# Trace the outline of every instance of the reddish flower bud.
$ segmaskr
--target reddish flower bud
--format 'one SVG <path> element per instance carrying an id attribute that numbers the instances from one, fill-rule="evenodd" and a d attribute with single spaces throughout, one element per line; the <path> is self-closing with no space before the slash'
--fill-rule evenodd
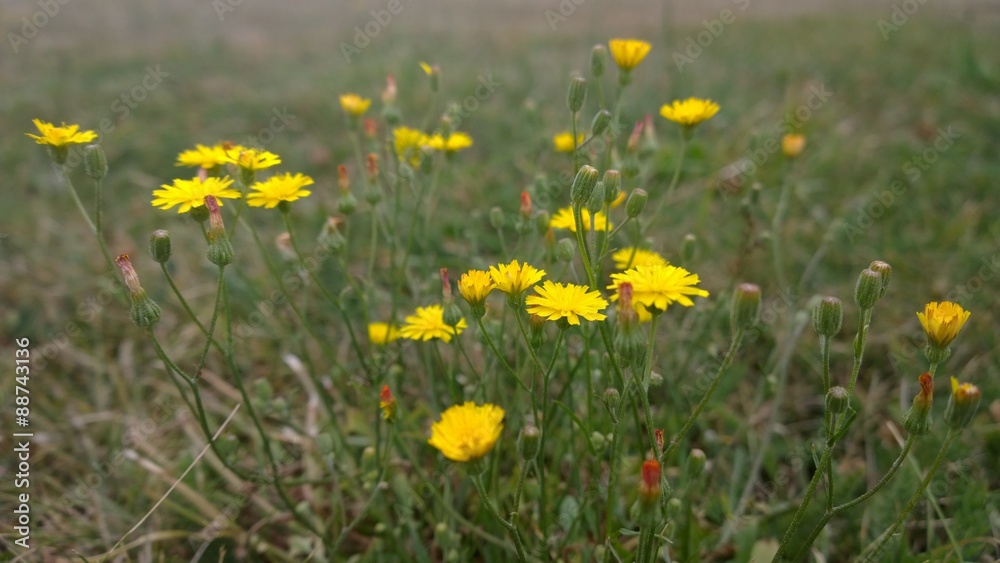
<path id="1" fill-rule="evenodd" d="M 374 153 L 369 153 L 366 157 L 366 163 L 367 179 L 369 184 L 374 184 L 377 182 L 379 170 L 378 165 L 378 156 Z"/>
<path id="2" fill-rule="evenodd" d="M 640 503 L 645 509 L 656 505 L 659 500 L 660 494 L 661 465 L 657 460 L 653 459 L 644 460 L 641 470 L 641 480 L 639 486 L 639 497 Z"/>
<path id="3" fill-rule="evenodd" d="M 442 290 L 445 302 L 449 302 L 453 299 L 451 286 L 447 268 L 440 268 L 440 276 L 442 284 Z"/>
<path id="4" fill-rule="evenodd" d="M 530 218 L 532 210 L 532 203 L 530 195 L 527 191 L 522 191 L 520 198 L 520 215 L 526 219 Z"/>
<path id="5" fill-rule="evenodd" d="M 628 140 L 626 150 L 630 153 L 637 152 L 639 143 L 644 127 L 644 121 L 637 121 Z"/>
<path id="6" fill-rule="evenodd" d="M 350 180 L 349 175 L 347 169 L 345 165 L 342 164 L 338 166 L 338 187 L 342 194 L 347 193 L 350 188 Z"/>
<path id="7" fill-rule="evenodd" d="M 396 408 L 396 400 L 388 386 L 389 385 L 383 385 L 380 395 L 380 408 L 383 414 L 383 419 L 391 421 L 394 416 Z"/>
<path id="8" fill-rule="evenodd" d="M 662 429 L 656 428 L 658 429 L 654 429 L 654 436 L 657 446 L 658 450 L 658 454 L 663 451 L 664 445 L 664 433 Z"/>
<path id="9" fill-rule="evenodd" d="M 116 262 L 122 273 L 126 285 L 129 289 L 133 297 L 135 297 L 143 291 L 141 287 L 137 273 L 131 264 L 129 256 L 126 254 L 122 254 L 117 257 Z"/>
<path id="10" fill-rule="evenodd" d="M 375 120 L 371 118 L 365 118 L 363 121 L 363 132 L 366 137 L 370 139 L 374 139 L 377 135 L 377 124 Z"/>
<path id="11" fill-rule="evenodd" d="M 393 75 L 389 74 L 386 79 L 386 87 L 382 94 L 382 101 L 386 104 L 392 104 L 396 100 L 397 92 L 396 82 Z"/>

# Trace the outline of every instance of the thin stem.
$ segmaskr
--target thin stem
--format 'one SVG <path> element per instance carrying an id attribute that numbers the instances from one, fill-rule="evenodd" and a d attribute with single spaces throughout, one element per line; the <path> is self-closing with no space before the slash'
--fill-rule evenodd
<path id="1" fill-rule="evenodd" d="M 655 210 L 651 216 L 654 217 L 659 217 L 664 206 L 671 198 L 678 185 L 686 154 L 687 144 L 687 139 L 682 130 L 681 134 L 680 151 L 671 181 L 665 194 L 660 200 Z M 653 223 L 648 223 L 647 227 L 650 225 Z"/>
<path id="2" fill-rule="evenodd" d="M 68 166 L 64 165 L 57 165 L 56 168 L 62 178 L 70 193 L 73 200 L 88 226 L 90 230 L 95 236 L 97 240 L 103 256 L 109 269 L 114 271 L 115 267 L 103 237 L 102 232 L 98 227 L 91 219 L 74 186 L 70 178 Z M 97 181 L 97 208 L 96 213 L 98 218 L 101 218 L 100 181 Z"/>
<path id="3" fill-rule="evenodd" d="M 788 548 L 791 539 L 794 533 L 801 524 L 807 507 L 815 493 L 816 489 L 824 474 L 823 470 L 817 470 L 814 474 L 809 484 L 806 494 L 795 513 L 791 522 L 782 539 L 778 549 L 773 558 L 772 563 L 783 560 L 783 557 Z M 820 461 L 818 467 L 823 468 L 830 462 L 832 455 L 832 447 L 826 447 L 823 456 Z"/>
<path id="4" fill-rule="evenodd" d="M 509 364 L 500 352 L 483 322 L 482 318 L 477 318 L 476 321 L 488 345 L 505 369 L 524 391 L 530 392 L 530 390 L 526 384 L 521 380 L 513 368 Z"/>
<path id="5" fill-rule="evenodd" d="M 200 357 L 196 365 L 197 366 L 194 372 L 194 380 L 198 379 L 204 366 L 209 351 L 213 342 L 214 332 L 219 314 L 222 298 L 225 277 L 224 273 L 225 269 L 225 265 L 220 265 L 218 269 L 218 282 L 215 302 L 205 344 Z"/>
<path id="6" fill-rule="evenodd" d="M 660 315 L 659 313 L 653 313 L 651 321 L 643 376 L 639 387 L 639 391 L 644 413 L 648 438 L 650 442 L 650 448 L 657 456 L 659 453 L 653 432 L 653 423 L 648 395 L 648 391 L 652 370 L 654 345 L 657 325 Z"/>
<path id="7" fill-rule="evenodd" d="M 523 563 L 527 561 L 525 550 L 518 528 L 513 524 L 502 517 L 490 500 L 489 496 L 483 483 L 481 475 L 473 475 L 472 479 L 479 494 L 487 510 L 495 520 L 510 533 L 514 540 L 517 554 L 519 561 Z"/>

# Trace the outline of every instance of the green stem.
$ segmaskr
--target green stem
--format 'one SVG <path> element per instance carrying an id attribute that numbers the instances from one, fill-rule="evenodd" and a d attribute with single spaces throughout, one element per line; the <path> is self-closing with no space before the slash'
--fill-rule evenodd
<path id="1" fill-rule="evenodd" d="M 656 208 L 651 217 L 659 217 L 662 211 L 664 206 L 671 198 L 678 185 L 686 154 L 687 144 L 687 138 L 681 131 L 680 151 L 671 181 L 664 195 L 658 203 Z M 647 224 L 647 228 L 652 224 L 651 222 Z"/>
<path id="2" fill-rule="evenodd" d="M 524 546 L 518 529 L 513 523 L 509 522 L 501 516 L 491 501 L 482 480 L 481 475 L 473 475 L 472 479 L 485 507 L 492 517 L 503 527 L 510 533 L 514 540 L 518 559 L 521 563 L 525 563 L 527 560 Z"/>
<path id="3" fill-rule="evenodd" d="M 619 430 L 620 422 L 614 421 L 612 431 L 611 456 L 610 461 L 607 494 L 605 502 L 605 540 L 606 548 L 605 563 L 610 563 L 614 549 L 615 539 L 617 536 L 614 516 L 615 500 L 619 497 L 615 494 L 619 467 L 619 458 L 620 432 Z M 626 393 L 622 393 L 621 397 L 625 397 Z"/>
<path id="4" fill-rule="evenodd" d="M 639 393 L 641 400 L 644 413 L 648 438 L 650 442 L 650 448 L 656 456 L 660 454 L 654 436 L 653 423 L 648 395 L 648 391 L 652 370 L 654 345 L 655 341 L 656 330 L 660 313 L 654 311 L 650 324 L 649 339 L 647 345 L 646 357 L 643 376 L 639 388 Z"/>
<path id="5" fill-rule="evenodd" d="M 111 271 L 115 271 L 115 266 L 104 240 L 102 232 L 98 227 L 91 219 L 87 211 L 70 179 L 69 170 L 65 165 L 58 165 L 56 168 L 62 178 L 70 193 L 73 200 L 88 226 L 91 232 L 95 235 L 104 258 L 108 267 Z M 97 180 L 97 199 L 96 212 L 99 222 L 101 215 L 101 182 Z"/>
<path id="6" fill-rule="evenodd" d="M 530 393 L 530 389 L 528 387 L 519 377 L 513 368 L 509 364 L 503 356 L 484 325 L 482 318 L 477 318 L 476 320 L 480 330 L 484 337 L 488 345 L 505 369 L 523 390 Z"/>
<path id="7" fill-rule="evenodd" d="M 832 455 L 832 447 L 826 447 L 818 466 L 820 469 L 815 472 L 810 482 L 806 493 L 780 543 L 779 547 L 772 560 L 772 563 L 784 560 L 783 557 L 789 546 L 790 541 L 794 533 L 801 524 L 807 507 L 815 493 L 816 489 L 824 474 L 823 468 L 830 462 Z"/>
<path id="8" fill-rule="evenodd" d="M 198 379 L 204 366 L 209 351 L 214 340 L 214 332 L 219 314 L 221 304 L 225 277 L 224 278 L 225 265 L 220 265 L 218 269 L 218 282 L 215 302 L 205 344 L 200 357 L 196 365 L 197 366 L 194 372 L 194 380 Z"/>

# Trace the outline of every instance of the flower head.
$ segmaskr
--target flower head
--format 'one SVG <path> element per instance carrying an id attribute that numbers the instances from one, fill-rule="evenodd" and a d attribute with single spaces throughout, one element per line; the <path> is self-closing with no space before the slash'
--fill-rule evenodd
<path id="1" fill-rule="evenodd" d="M 397 326 L 382 322 L 376 322 L 368 324 L 368 329 L 369 341 L 376 346 L 384 346 L 396 340 L 400 337 L 400 331 Z"/>
<path id="2" fill-rule="evenodd" d="M 928 343 L 941 349 L 947 348 L 950 343 L 955 339 L 971 314 L 969 311 L 965 311 L 960 305 L 950 302 L 931 302 L 926 305 L 923 313 L 918 312 L 917 315 L 928 339 Z"/>
<path id="3" fill-rule="evenodd" d="M 537 269 L 526 263 L 522 265 L 516 259 L 508 264 L 500 264 L 490 267 L 490 273 L 496 288 L 513 298 L 518 297 L 525 291 L 544 277 L 545 271 Z"/>
<path id="4" fill-rule="evenodd" d="M 350 116 L 361 116 L 367 111 L 371 103 L 371 99 L 365 98 L 353 93 L 342 94 L 339 99 L 343 111 Z"/>
<path id="5" fill-rule="evenodd" d="M 642 62 L 651 49 L 651 44 L 645 41 L 636 39 L 613 39 L 609 41 L 609 49 L 614 60 L 621 70 L 628 71 L 632 69 Z"/>
<path id="6" fill-rule="evenodd" d="M 241 196 L 240 192 L 230 187 L 234 181 L 228 177 L 210 177 L 204 178 L 196 177 L 189 180 L 175 179 L 172 185 L 161 185 L 161 189 L 156 190 L 152 193 L 155 197 L 152 201 L 152 206 L 167 210 L 179 204 L 178 213 L 185 213 L 191 209 L 203 206 L 205 197 L 210 195 L 215 197 L 221 207 L 223 198 L 237 199 Z"/>
<path id="7" fill-rule="evenodd" d="M 694 305 L 689 296 L 707 297 L 709 293 L 705 290 L 695 287 L 700 281 L 699 276 L 679 267 L 671 266 L 645 265 L 635 267 L 622 273 L 611 274 L 613 282 L 607 289 L 616 289 L 616 294 L 612 296 L 612 300 L 618 300 L 617 288 L 624 282 L 631 283 L 633 290 L 633 301 L 639 313 L 639 305 L 664 312 L 670 304 L 676 302 L 689 307 Z"/>
<path id="8" fill-rule="evenodd" d="M 574 145 L 574 139 L 571 132 L 566 131 L 553 136 L 553 144 L 556 151 L 559 152 L 569 153 L 574 151 L 576 147 L 579 147 L 585 139 L 584 134 L 578 134 Z"/>
<path id="9" fill-rule="evenodd" d="M 474 313 L 480 310 L 485 315 L 484 302 L 489 293 L 496 287 L 490 273 L 486 271 L 478 270 L 473 270 L 463 273 L 458 282 L 459 293 L 468 302 Z"/>
<path id="10" fill-rule="evenodd" d="M 641 265 L 651 265 L 666 266 L 670 263 L 659 254 L 653 251 L 632 247 L 627 247 L 619 250 L 612 254 L 612 259 L 615 263 L 615 268 L 619 270 L 626 270 Z"/>
<path id="11" fill-rule="evenodd" d="M 544 318 L 550 321 L 557 321 L 565 318 L 569 325 L 580 325 L 580 316 L 589 321 L 603 321 L 607 316 L 601 313 L 609 304 L 598 291 L 589 291 L 588 287 L 579 285 L 555 283 L 546 279 L 541 287 L 535 287 L 536 295 L 531 295 L 526 298 L 527 312 Z"/>
<path id="12" fill-rule="evenodd" d="M 460 405 L 454 405 L 443 412 L 440 420 L 432 424 L 431 435 L 428 443 L 438 449 L 447 459 L 458 462 L 467 462 L 477 460 L 489 453 L 501 435 L 505 413 L 503 409 L 492 404 L 477 405 L 471 401 Z"/>
<path id="13" fill-rule="evenodd" d="M 234 145 L 224 149 L 226 156 L 226 162 L 237 166 L 248 171 L 255 171 L 269 168 L 281 163 L 281 158 L 277 155 L 268 151 L 260 149 L 249 148 L 239 145 Z"/>
<path id="14" fill-rule="evenodd" d="M 314 184 L 313 179 L 300 173 L 293 175 L 287 172 L 286 174 L 273 176 L 265 181 L 256 183 L 251 186 L 251 191 L 247 196 L 247 204 L 253 207 L 260 207 L 273 208 L 283 202 L 292 202 L 310 195 L 311 191 L 302 188 Z"/>
<path id="15" fill-rule="evenodd" d="M 177 158 L 176 166 L 201 167 L 199 168 L 210 169 L 220 166 L 229 162 L 226 152 L 222 145 L 215 145 L 211 147 L 199 144 L 193 149 L 189 149 L 180 153 Z"/>
<path id="16" fill-rule="evenodd" d="M 714 116 L 720 109 L 718 104 L 707 99 L 693 98 L 694 97 L 683 100 L 675 100 L 670 104 L 666 104 L 661 107 L 660 113 L 662 117 L 680 124 L 686 127 L 692 127 Z"/>
<path id="17" fill-rule="evenodd" d="M 396 400 L 388 386 L 389 385 L 383 385 L 380 394 L 380 401 L 379 405 L 383 415 L 383 419 L 390 420 L 394 417 L 396 409 Z"/>
<path id="18" fill-rule="evenodd" d="M 457 325 L 449 326 L 444 321 L 444 311 L 440 305 L 432 305 L 427 307 L 417 307 L 415 314 L 405 317 L 405 324 L 400 331 L 400 336 L 411 340 L 426 341 L 437 338 L 447 343 L 451 341 L 452 337 L 458 335 L 468 326 L 464 319 L 460 319 Z"/>
<path id="19" fill-rule="evenodd" d="M 97 134 L 93 131 L 79 131 L 79 125 L 68 125 L 64 123 L 60 126 L 37 119 L 33 119 L 33 122 L 41 135 L 26 133 L 27 137 L 28 136 L 36 140 L 36 144 L 47 145 L 57 149 L 65 149 L 68 145 L 89 143 L 97 138 Z"/>
<path id="20" fill-rule="evenodd" d="M 427 143 L 428 137 L 421 131 L 403 126 L 393 129 L 394 148 L 399 160 L 406 162 L 413 166 L 418 166 L 423 155 L 422 149 Z"/>
<path id="21" fill-rule="evenodd" d="M 945 410 L 944 418 L 951 428 L 958 430 L 969 426 L 981 402 L 981 392 L 978 387 L 970 383 L 961 383 L 953 376 L 950 381 L 952 393 Z"/>
<path id="22" fill-rule="evenodd" d="M 438 133 L 424 139 L 424 146 L 428 147 L 434 150 L 443 151 L 449 153 L 453 153 L 472 146 L 473 142 L 472 138 L 464 132 L 453 132 L 447 138 Z"/>
<path id="23" fill-rule="evenodd" d="M 550 223 L 550 227 L 554 229 L 568 229 L 573 232 L 576 232 L 576 223 L 574 219 L 572 207 L 566 207 L 558 210 L 551 218 Z M 608 221 L 606 215 L 599 211 L 593 215 L 594 230 L 599 231 L 603 231 L 613 228 L 613 224 Z M 591 213 L 586 209 L 581 209 L 581 217 L 585 232 L 590 231 L 591 225 Z"/>
<path id="24" fill-rule="evenodd" d="M 794 158 L 798 156 L 803 152 L 806 142 L 805 136 L 801 134 L 789 133 L 783 136 L 781 146 L 784 155 L 789 158 Z"/>

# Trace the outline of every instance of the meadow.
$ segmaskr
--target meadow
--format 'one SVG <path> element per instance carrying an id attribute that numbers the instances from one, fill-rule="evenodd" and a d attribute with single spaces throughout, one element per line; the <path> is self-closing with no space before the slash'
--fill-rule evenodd
<path id="1" fill-rule="evenodd" d="M 0 65 L 3 187 L 0 209 L 1 374 L 0 559 L 15 561 L 994 561 L 1000 559 L 1000 300 L 1000 197 L 1000 12 L 988 4 L 893 2 L 837 6 L 740 1 L 670 6 L 653 2 L 500 2 L 474 6 L 448 0 L 288 4 L 230 0 L 120 3 L 19 2 L 0 8 L 7 42 Z M 151 205 L 154 191 L 197 176 L 199 169 L 177 165 L 178 155 L 200 144 L 224 151 L 205 177 L 231 177 L 237 194 L 285 173 L 303 173 L 315 181 L 272 209 L 228 198 L 210 221 Z M 63 168 L 32 137 L 35 119 L 94 131 L 97 138 L 70 148 Z M 931 302 L 953 302 L 970 313 L 952 342 L 926 348 L 940 334 L 917 318 Z M 685 278 L 672 289 L 644 292 L 632 248 L 656 254 L 648 272 Z M 661 114 L 661 107 L 692 97 L 718 104 L 686 125 Z M 609 40 L 635 37 L 652 47 L 627 71 Z M 280 155 L 280 164 L 249 171 L 239 160 L 250 149 Z M 20 477 L 17 436 L 30 430 L 30 476 Z M 467 401 L 502 408 L 443 419 L 442 413 Z M 20 349 L 30 350 L 30 380 L 17 380 Z M 96 140 L 108 167 L 95 196 Z M 16 427 L 17 407 L 31 407 L 28 427 Z M 91 227 L 99 206 L 105 255 Z M 63 170 L 81 199 L 85 220 L 63 178 Z M 564 299 L 550 281 L 578 287 Z M 654 318 L 621 305 L 632 297 Z"/>

